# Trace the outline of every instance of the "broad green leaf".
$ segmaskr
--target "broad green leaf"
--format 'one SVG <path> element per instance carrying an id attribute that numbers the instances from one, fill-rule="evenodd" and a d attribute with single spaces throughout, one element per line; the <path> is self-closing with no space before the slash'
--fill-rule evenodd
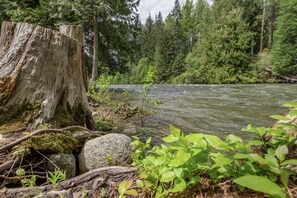
<path id="1" fill-rule="evenodd" d="M 218 156 L 214 158 L 215 163 L 214 166 L 224 166 L 232 163 L 234 161 L 229 158 L 221 155 Z"/>
<path id="2" fill-rule="evenodd" d="M 284 128 L 295 129 L 297 129 L 297 127 L 295 125 L 284 123 L 276 123 L 276 126 Z M 276 132 L 278 132 L 277 130 Z"/>
<path id="3" fill-rule="evenodd" d="M 181 130 L 177 128 L 172 125 L 170 125 L 170 132 L 175 135 L 175 136 L 180 137 L 181 131 Z"/>
<path id="4" fill-rule="evenodd" d="M 201 181 L 201 177 L 199 176 L 193 176 L 195 177 L 191 177 L 189 182 L 188 183 L 188 184 L 193 185 L 194 185 Z"/>
<path id="5" fill-rule="evenodd" d="M 177 177 L 174 181 L 174 187 L 169 191 L 172 192 L 180 192 L 186 189 L 187 186 L 185 180 L 178 178 Z"/>
<path id="6" fill-rule="evenodd" d="M 292 116 L 297 116 L 297 110 L 295 108 L 294 110 L 292 110 L 288 113 Z"/>
<path id="7" fill-rule="evenodd" d="M 177 168 L 173 169 L 173 171 L 178 178 L 182 178 L 183 174 L 183 169 L 181 168 Z"/>
<path id="8" fill-rule="evenodd" d="M 217 149 L 221 149 L 225 147 L 226 145 L 226 143 L 219 138 L 219 137 L 211 135 L 204 135 L 204 137 L 209 144 L 214 148 Z"/>
<path id="9" fill-rule="evenodd" d="M 276 149 L 276 155 L 277 157 L 281 162 L 285 160 L 285 156 L 289 153 L 288 147 L 285 145 L 281 146 Z"/>
<path id="10" fill-rule="evenodd" d="M 192 134 L 185 136 L 185 138 L 188 142 L 193 143 L 194 143 L 195 146 L 203 147 L 203 148 L 207 147 L 207 143 L 203 137 L 204 137 L 204 134 L 198 133 L 194 134 Z"/>
<path id="11" fill-rule="evenodd" d="M 267 154 L 266 153 L 265 158 L 266 160 L 270 166 L 274 167 L 278 167 L 279 165 L 277 160 L 273 155 Z"/>
<path id="12" fill-rule="evenodd" d="M 288 107 L 297 107 L 297 102 L 289 102 L 287 103 L 286 103 L 283 105 L 281 106 Z"/>
<path id="13" fill-rule="evenodd" d="M 150 144 L 152 142 L 152 138 L 150 137 L 146 140 L 146 144 Z"/>
<path id="14" fill-rule="evenodd" d="M 153 158 L 151 158 L 153 159 L 147 158 L 145 159 L 149 159 L 151 160 L 150 161 L 154 166 L 158 166 L 161 165 L 166 162 L 166 158 L 163 156 L 159 156 L 161 157 Z"/>
<path id="15" fill-rule="evenodd" d="M 297 167 L 297 160 L 295 159 L 290 159 L 292 160 L 287 160 L 283 162 L 282 163 L 283 166 L 288 165 L 296 165 Z"/>
<path id="16" fill-rule="evenodd" d="M 127 188 L 126 189 L 127 181 L 125 180 L 123 181 L 119 184 L 118 191 L 120 194 L 124 194 L 124 192 L 125 192 Z"/>
<path id="17" fill-rule="evenodd" d="M 171 134 L 168 136 L 163 138 L 163 141 L 167 143 L 170 143 L 175 142 L 179 140 L 180 139 L 173 134 Z"/>
<path id="18" fill-rule="evenodd" d="M 260 128 L 256 128 L 257 132 L 260 136 L 263 136 L 266 132 L 266 128 L 264 127 L 258 127 Z"/>
<path id="19" fill-rule="evenodd" d="M 249 154 L 249 159 L 253 161 L 257 162 L 262 165 L 267 164 L 267 162 L 264 158 L 257 154 L 252 153 L 254 154 Z"/>
<path id="20" fill-rule="evenodd" d="M 291 119 L 282 115 L 274 115 L 269 117 L 282 121 L 290 121 Z"/>
<path id="21" fill-rule="evenodd" d="M 259 176 L 247 175 L 249 176 L 245 176 L 235 179 L 234 181 L 235 183 L 242 186 L 253 190 L 258 192 L 262 192 L 267 194 L 271 196 L 277 196 L 285 198 L 286 196 L 287 195 L 283 192 L 282 188 L 268 179 L 264 177 Z"/>
<path id="22" fill-rule="evenodd" d="M 23 168 L 19 168 L 18 170 L 17 168 L 16 175 L 19 176 L 24 176 L 26 174 L 24 169 Z"/>
<path id="23" fill-rule="evenodd" d="M 281 180 L 284 186 L 287 187 L 288 185 L 288 183 L 290 175 L 293 175 L 294 173 L 293 171 L 286 169 L 282 169 L 280 174 L 281 176 Z"/>
<path id="24" fill-rule="evenodd" d="M 168 172 L 167 172 L 163 174 L 162 175 L 161 179 L 159 180 L 162 182 L 167 182 L 174 181 L 172 180 L 176 177 L 174 172 L 170 171 Z"/>
<path id="25" fill-rule="evenodd" d="M 248 159 L 249 157 L 249 155 L 247 154 L 236 153 L 233 157 L 235 158 L 233 159 Z"/>
<path id="26" fill-rule="evenodd" d="M 185 163 L 191 158 L 191 154 L 188 153 L 183 150 L 179 150 L 176 155 L 176 157 L 169 162 L 169 166 L 176 167 L 183 165 Z"/>
<path id="27" fill-rule="evenodd" d="M 125 194 L 133 196 L 137 196 L 138 194 L 136 190 L 135 189 L 132 189 L 125 191 Z"/>
<path id="28" fill-rule="evenodd" d="M 204 150 L 200 152 L 194 156 L 192 157 L 195 161 L 195 162 L 199 164 L 203 164 L 207 162 L 209 157 L 210 150 L 206 149 L 208 150 Z"/>
<path id="29" fill-rule="evenodd" d="M 249 141 L 248 144 L 251 145 L 259 146 L 264 144 L 264 142 L 259 140 L 253 139 Z"/>
<path id="30" fill-rule="evenodd" d="M 242 139 L 239 137 L 235 135 L 231 134 L 226 137 L 226 141 L 230 143 L 239 143 L 237 142 L 242 143 L 243 143 Z"/>
<path id="31" fill-rule="evenodd" d="M 136 182 L 137 187 L 142 188 L 144 187 L 144 184 L 142 180 L 137 179 Z"/>

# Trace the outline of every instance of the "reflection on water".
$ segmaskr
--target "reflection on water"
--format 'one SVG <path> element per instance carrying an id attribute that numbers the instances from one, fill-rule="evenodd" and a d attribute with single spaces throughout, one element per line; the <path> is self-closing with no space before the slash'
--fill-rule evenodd
<path id="1" fill-rule="evenodd" d="M 161 100 L 163 103 L 159 106 L 160 112 L 156 115 L 150 116 L 146 122 L 147 125 L 155 128 L 156 131 L 160 130 L 166 133 L 169 124 L 173 124 L 187 132 L 200 132 L 218 135 L 224 137 L 228 134 L 233 133 L 245 137 L 250 135 L 240 131 L 249 124 L 257 126 L 271 126 L 274 122 L 270 115 L 285 113 L 286 108 L 280 106 L 286 102 L 296 100 L 297 85 L 289 84 L 260 84 L 258 85 L 158 85 L 153 88 L 149 96 L 155 100 Z M 111 88 L 117 90 L 130 90 L 133 96 L 131 101 L 135 102 L 139 101 L 139 95 L 136 93 L 142 90 L 143 85 L 112 85 Z"/>

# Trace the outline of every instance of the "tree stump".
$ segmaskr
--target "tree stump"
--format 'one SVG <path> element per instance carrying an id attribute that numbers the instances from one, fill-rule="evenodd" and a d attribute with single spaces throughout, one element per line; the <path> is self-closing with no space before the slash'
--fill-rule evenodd
<path id="1" fill-rule="evenodd" d="M 61 28 L 62 33 L 57 31 L 52 30 L 26 23 L 21 23 L 3 22 L 1 31 L 0 42 L 0 127 L 7 124 L 14 125 L 19 128 L 24 127 L 28 127 L 33 128 L 40 124 L 49 122 L 58 125 L 63 125 L 78 124 L 93 129 L 94 125 L 93 119 L 90 111 L 86 94 L 86 77 L 83 58 L 83 32 L 82 28 L 71 26 Z"/>

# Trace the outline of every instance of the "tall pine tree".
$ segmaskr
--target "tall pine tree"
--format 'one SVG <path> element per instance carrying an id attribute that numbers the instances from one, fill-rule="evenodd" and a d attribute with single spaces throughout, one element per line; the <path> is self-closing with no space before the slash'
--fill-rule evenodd
<path id="1" fill-rule="evenodd" d="M 297 75 L 297 11 L 296 13 L 297 7 L 297 0 L 280 0 L 280 8 L 279 15 L 276 20 L 276 28 L 274 40 L 274 44 L 272 52 L 272 58 L 273 68 L 275 72 L 281 75 Z"/>

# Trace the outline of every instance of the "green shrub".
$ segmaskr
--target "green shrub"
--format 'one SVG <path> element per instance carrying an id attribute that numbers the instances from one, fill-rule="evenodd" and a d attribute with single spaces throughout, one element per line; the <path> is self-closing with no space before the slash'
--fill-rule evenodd
<path id="1" fill-rule="evenodd" d="M 246 144 L 240 137 L 231 134 L 227 136 L 225 141 L 217 136 L 199 133 L 195 133 L 186 135 L 180 130 L 170 125 L 171 134 L 163 139 L 164 143 L 159 146 L 150 147 L 151 138 L 145 144 L 138 139 L 131 144 L 137 149 L 133 155 L 134 165 L 139 168 L 141 178 L 145 180 L 145 188 L 149 189 L 154 192 L 156 197 L 165 197 L 170 193 L 183 192 L 185 189 L 197 186 L 201 180 L 201 175 L 207 174 L 210 179 L 214 182 L 228 178 L 235 179 L 234 182 L 245 187 L 274 196 L 282 197 L 286 197 L 286 189 L 291 174 L 296 175 L 287 165 L 297 165 L 297 160 L 288 158 L 289 148 L 297 144 L 296 136 L 297 134 L 297 127 L 293 117 L 276 115 L 271 117 L 278 119 L 279 121 L 274 127 L 270 128 L 261 127 L 255 128 L 250 125 L 242 131 L 254 133 L 255 137 L 250 139 Z M 258 188 L 253 185 L 253 180 L 246 179 L 247 175 L 255 176 L 259 177 L 264 187 Z M 297 103 L 288 103 L 284 106 L 293 107 L 297 107 Z M 292 110 L 288 113 L 292 116 L 296 116 L 296 110 Z M 272 186 L 278 186 L 272 190 L 267 189 Z"/>

